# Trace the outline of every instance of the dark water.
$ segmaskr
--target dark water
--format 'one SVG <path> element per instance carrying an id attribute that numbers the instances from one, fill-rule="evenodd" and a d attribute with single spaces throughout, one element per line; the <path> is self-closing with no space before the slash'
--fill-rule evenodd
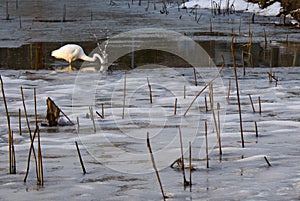
<path id="1" fill-rule="evenodd" d="M 36 70 L 47 69 L 53 69 L 69 65 L 66 61 L 54 59 L 50 52 L 69 42 L 36 42 L 13 48 L 0 48 L 0 69 L 32 69 Z M 246 43 L 235 43 L 235 53 L 238 66 L 243 66 L 243 59 L 244 61 L 244 66 L 249 67 L 290 66 L 300 66 L 300 47 L 298 43 L 280 43 L 273 45 L 268 45 L 265 49 L 264 44 L 256 43 L 252 43 L 249 54 L 249 49 L 246 45 Z M 134 66 L 136 67 L 150 63 L 154 63 L 166 66 L 179 67 L 190 66 L 189 64 L 179 57 L 167 52 L 163 52 L 159 50 L 152 50 L 143 50 L 128 54 L 118 59 L 114 65 L 109 68 L 112 69 L 126 69 L 131 66 L 132 58 L 134 56 Z M 223 55 L 227 66 L 232 66 L 232 59 L 230 47 L 230 43 L 225 41 L 215 41 L 197 41 L 202 46 L 217 65 L 222 64 L 222 57 Z M 97 47 L 96 42 L 79 42 L 75 43 L 82 46 L 87 54 Z M 76 61 L 71 65 L 76 68 L 79 68 L 82 62 Z"/>

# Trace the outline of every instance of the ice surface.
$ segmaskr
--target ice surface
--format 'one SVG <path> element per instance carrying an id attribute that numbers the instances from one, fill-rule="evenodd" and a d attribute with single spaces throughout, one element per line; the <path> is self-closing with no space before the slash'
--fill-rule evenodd
<path id="1" fill-rule="evenodd" d="M 33 71 L 33 75 L 22 71 L 1 71 L 13 127 L 17 164 L 17 175 L 7 174 L 7 127 L 3 103 L 0 109 L 2 116 L 0 123 L 0 200 L 95 200 L 99 199 L 104 200 L 159 200 L 160 196 L 146 144 L 146 133 L 149 132 L 154 156 L 166 193 L 172 195 L 172 200 L 184 200 L 188 199 L 199 200 L 297 200 L 299 191 L 299 149 L 300 138 L 298 132 L 300 126 L 299 105 L 300 101 L 299 90 L 300 83 L 299 68 L 273 68 L 280 80 L 277 87 L 268 81 L 267 73 L 269 69 L 261 68 L 247 68 L 246 76 L 240 75 L 239 80 L 241 98 L 245 148 L 241 148 L 241 140 L 235 90 L 232 85 L 230 99 L 226 101 L 227 87 L 216 85 L 214 89 L 215 108 L 220 103 L 221 144 L 223 154 L 220 158 L 212 111 L 205 112 L 204 95 L 208 95 L 209 91 L 205 90 L 184 118 L 184 112 L 198 90 L 202 89 L 203 83 L 196 87 L 193 82 L 192 68 L 178 68 L 169 73 L 154 69 L 150 73 L 149 69 L 127 71 L 127 88 L 124 112 L 124 119 L 122 119 L 124 71 L 114 71 L 107 75 L 84 72 L 73 72 Z M 38 120 L 44 121 L 46 108 L 45 101 L 48 96 L 75 122 L 76 126 L 51 127 L 41 127 L 41 138 L 45 180 L 45 185 L 42 189 L 36 185 L 33 158 L 27 183 L 23 183 L 26 166 L 27 155 L 30 141 L 24 116 L 22 116 L 22 136 L 18 130 L 18 107 L 23 112 L 19 88 L 23 86 L 27 109 L 32 129 L 34 128 L 33 105 L 33 87 L 37 89 Z M 181 172 L 168 166 L 180 156 L 179 135 L 178 126 L 181 130 L 186 160 L 188 156 L 188 142 L 192 141 L 192 164 L 197 169 L 193 173 L 193 182 L 192 191 L 183 190 Z M 206 169 L 205 152 L 204 121 L 208 122 L 209 169 Z M 83 176 L 74 141 L 78 141 L 86 169 L 88 173 Z M 225 68 L 220 77 L 227 84 L 229 78 L 233 81 L 233 68 Z M 261 96 L 262 106 L 262 113 L 253 113 L 248 95 L 252 96 L 256 112 L 258 108 L 257 97 Z M 147 76 L 153 88 L 153 103 L 149 103 L 149 92 L 147 82 Z M 96 129 L 95 133 L 88 106 L 93 106 Z M 104 120 L 96 115 L 96 111 L 101 113 L 101 103 L 104 104 Z M 174 115 L 174 98 L 178 98 L 178 114 Z M 258 137 L 255 137 L 254 120 L 258 126 Z M 198 70 L 204 76 L 209 67 Z M 186 99 L 183 96 L 183 85 L 187 87 Z M 267 165 L 264 156 L 268 159 L 272 166 Z M 218 117 L 218 109 L 214 113 Z M 77 124 L 77 116 L 79 120 L 79 128 Z"/>

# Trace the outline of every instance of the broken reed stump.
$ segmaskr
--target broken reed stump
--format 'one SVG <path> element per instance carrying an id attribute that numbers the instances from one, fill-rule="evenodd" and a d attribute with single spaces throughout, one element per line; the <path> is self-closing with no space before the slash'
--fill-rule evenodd
<path id="1" fill-rule="evenodd" d="M 238 81 L 237 70 L 235 54 L 234 45 L 234 40 L 235 36 L 233 32 L 231 44 L 231 50 L 233 62 L 234 68 L 234 74 L 236 86 L 237 95 L 238 109 L 240 126 L 241 140 L 243 149 L 244 148 L 244 144 L 243 129 L 242 121 L 241 106 L 240 101 L 239 88 Z"/>
<path id="2" fill-rule="evenodd" d="M 1 88 L 2 94 L 6 115 L 8 130 L 8 157 L 9 165 L 8 163 L 9 169 L 9 173 L 12 174 L 16 174 L 16 171 L 14 167 L 15 161 L 14 162 L 15 158 L 13 155 L 12 150 L 12 133 L 11 129 L 10 118 L 7 105 L 6 98 L 5 94 L 3 81 L 1 76 L 0 74 Z"/>
<path id="3" fill-rule="evenodd" d="M 48 122 L 48 126 L 56 126 L 58 125 L 58 121 L 59 115 L 61 112 L 63 115 L 68 121 L 71 125 L 75 125 L 69 117 L 60 109 L 50 97 L 48 97 L 46 101 L 47 107 L 47 113 L 46 118 Z"/>
<path id="4" fill-rule="evenodd" d="M 149 137 L 149 133 L 147 131 L 147 145 L 151 160 L 153 168 L 155 172 L 156 176 L 159 186 L 162 196 L 163 200 L 165 201 L 166 198 L 168 198 L 165 194 L 163 189 L 159 174 L 155 163 L 154 157 L 153 155 L 151 146 Z"/>
<path id="5" fill-rule="evenodd" d="M 86 172 L 83 161 L 81 155 L 79 147 L 77 141 L 75 141 L 75 143 L 78 155 L 80 163 L 82 168 L 83 174 L 86 174 Z"/>
<path id="6" fill-rule="evenodd" d="M 46 118 L 48 122 L 48 126 L 57 126 L 58 124 L 58 120 L 60 112 L 60 110 L 54 103 L 54 101 L 53 101 L 48 97 L 46 101 L 47 107 L 47 111 Z"/>
<path id="7" fill-rule="evenodd" d="M 150 103 L 152 104 L 153 103 L 152 96 L 152 90 L 148 77 L 147 78 L 147 82 L 149 91 L 149 95 Z"/>

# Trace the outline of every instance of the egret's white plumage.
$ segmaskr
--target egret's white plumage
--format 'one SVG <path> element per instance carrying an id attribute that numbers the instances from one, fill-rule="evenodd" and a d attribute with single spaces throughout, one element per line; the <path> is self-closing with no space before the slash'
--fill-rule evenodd
<path id="1" fill-rule="evenodd" d="M 52 56 L 58 59 L 63 59 L 70 63 L 78 59 L 91 62 L 97 61 L 95 60 L 99 59 L 100 63 L 103 64 L 105 63 L 106 56 L 107 56 L 105 52 L 103 54 L 103 56 L 102 56 L 96 53 L 92 55 L 94 56 L 92 57 L 90 57 L 85 54 L 83 50 L 79 45 L 73 44 L 69 44 L 65 45 L 56 50 L 52 51 L 51 56 Z"/>

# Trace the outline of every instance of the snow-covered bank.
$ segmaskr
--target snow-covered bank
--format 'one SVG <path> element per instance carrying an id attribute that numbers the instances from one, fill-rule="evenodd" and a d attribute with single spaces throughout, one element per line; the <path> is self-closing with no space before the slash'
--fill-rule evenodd
<path id="1" fill-rule="evenodd" d="M 208 0 L 192 0 L 190 1 L 185 3 L 181 5 L 181 7 L 192 8 L 197 6 L 199 8 L 203 8 L 214 9 L 216 5 L 220 6 L 221 9 L 226 9 L 229 5 L 229 9 L 231 7 L 236 11 L 242 11 L 249 12 L 265 16 L 275 16 L 279 14 L 280 13 L 280 9 L 282 9 L 281 4 L 277 2 L 268 7 L 264 9 L 259 8 L 258 4 L 249 3 L 244 0 L 222 0 L 218 1 Z"/>

